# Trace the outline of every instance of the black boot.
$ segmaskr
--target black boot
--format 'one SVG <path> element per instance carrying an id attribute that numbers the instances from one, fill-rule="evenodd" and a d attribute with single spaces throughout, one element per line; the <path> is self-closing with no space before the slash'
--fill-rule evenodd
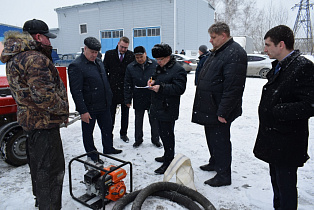
<path id="1" fill-rule="evenodd" d="M 143 142 L 143 140 L 139 140 L 135 141 L 135 143 L 133 145 L 134 148 L 138 148 Z"/>
<path id="2" fill-rule="evenodd" d="M 226 186 L 231 185 L 231 175 L 225 175 L 219 174 L 217 173 L 214 177 L 204 182 L 204 183 L 209 185 L 213 187 L 215 187 Z"/>
<path id="3" fill-rule="evenodd" d="M 162 157 L 157 157 L 156 156 L 155 161 L 162 163 L 164 162 L 164 156 L 160 156 Z"/>
<path id="4" fill-rule="evenodd" d="M 200 169 L 204 171 L 215 171 L 215 166 L 209 163 L 209 164 L 204 165 L 200 166 Z"/>
<path id="5" fill-rule="evenodd" d="M 157 173 L 155 174 L 164 174 L 167 169 L 169 165 L 170 164 L 164 164 L 153 172 Z"/>
<path id="6" fill-rule="evenodd" d="M 158 148 L 162 148 L 162 144 L 158 141 L 154 142 L 152 142 L 153 144 L 154 145 Z"/>

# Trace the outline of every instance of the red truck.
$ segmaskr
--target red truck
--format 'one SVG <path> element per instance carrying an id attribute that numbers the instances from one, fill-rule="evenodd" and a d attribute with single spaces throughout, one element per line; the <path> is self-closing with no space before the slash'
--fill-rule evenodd
<path id="1" fill-rule="evenodd" d="M 10 91 L 8 82 L 6 76 L 0 76 L 0 156 L 9 164 L 14 166 L 18 166 L 23 165 L 27 163 L 26 148 L 26 136 L 23 132 L 22 128 L 17 122 L 17 115 L 16 117 L 17 106 L 14 100 Z M 59 74 L 65 85 L 67 88 L 67 80 L 66 67 L 57 67 Z"/>

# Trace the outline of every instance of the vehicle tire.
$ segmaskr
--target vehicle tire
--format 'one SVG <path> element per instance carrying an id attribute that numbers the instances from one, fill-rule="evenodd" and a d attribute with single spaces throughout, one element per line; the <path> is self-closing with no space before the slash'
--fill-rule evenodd
<path id="1" fill-rule="evenodd" d="M 4 153 L 4 158 L 7 163 L 14 166 L 19 166 L 23 165 L 27 163 L 26 146 L 26 135 L 25 135 L 21 126 L 19 126 L 17 122 L 11 122 L 11 123 L 4 125 L 0 130 L 0 134 L 1 146 L 3 146 L 2 150 Z"/>
<path id="2" fill-rule="evenodd" d="M 260 70 L 259 74 L 261 78 L 266 79 L 266 76 L 270 70 L 271 69 L 264 68 Z"/>

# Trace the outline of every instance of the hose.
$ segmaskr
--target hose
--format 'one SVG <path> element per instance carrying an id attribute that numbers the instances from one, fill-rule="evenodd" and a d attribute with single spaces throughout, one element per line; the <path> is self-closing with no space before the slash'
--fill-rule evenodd
<path id="1" fill-rule="evenodd" d="M 186 196 L 180 194 L 173 191 L 159 191 L 161 192 L 156 192 L 151 195 L 152 196 L 156 196 L 168 199 L 171 201 L 173 201 L 185 207 L 190 210 L 201 210 L 201 208 L 192 200 Z M 123 210 L 125 207 L 126 206 L 133 201 L 140 192 L 142 190 L 138 190 L 130 193 L 119 199 L 115 204 L 112 210 Z"/>
<path id="2" fill-rule="evenodd" d="M 134 201 L 132 206 L 132 210 L 140 210 L 143 203 L 148 196 L 156 192 L 161 191 L 167 191 L 171 190 L 184 195 L 199 203 L 205 210 L 216 210 L 216 209 L 213 205 L 208 199 L 198 192 L 192 189 L 185 186 L 170 182 L 158 182 L 152 184 L 141 190 L 139 194 L 136 197 Z"/>

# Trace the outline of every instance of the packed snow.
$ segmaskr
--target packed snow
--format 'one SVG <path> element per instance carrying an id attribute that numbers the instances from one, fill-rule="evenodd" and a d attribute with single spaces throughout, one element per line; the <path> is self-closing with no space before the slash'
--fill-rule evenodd
<path id="1" fill-rule="evenodd" d="M 191 159 L 194 175 L 194 180 L 197 191 L 204 195 L 217 209 L 230 210 L 242 209 L 272 209 L 272 198 L 273 194 L 269 174 L 268 164 L 255 158 L 252 152 L 254 145 L 258 127 L 258 116 L 257 111 L 262 88 L 266 80 L 258 78 L 247 78 L 243 101 L 243 114 L 232 123 L 231 134 L 233 160 L 232 165 L 232 185 L 214 188 L 203 183 L 214 176 L 216 172 L 206 172 L 199 169 L 200 165 L 206 164 L 209 158 L 209 154 L 205 138 L 203 126 L 191 123 L 191 115 L 195 90 L 194 81 L 194 73 L 189 73 L 188 78 L 187 89 L 181 99 L 179 120 L 176 121 L 175 132 L 176 144 L 175 148 L 176 154 L 181 153 Z M 163 155 L 163 149 L 155 148 L 150 141 L 150 129 L 147 116 L 145 114 L 144 127 L 144 143 L 138 148 L 133 148 L 134 138 L 134 112 L 131 108 L 128 134 L 130 142 L 126 143 L 119 139 L 120 115 L 116 117 L 116 123 L 114 131 L 114 146 L 123 150 L 123 153 L 111 156 L 133 163 L 133 190 L 142 189 L 151 184 L 163 180 L 163 175 L 155 175 L 154 171 L 162 164 L 156 162 L 154 158 Z M 0 209 L 7 210 L 35 209 L 28 166 L 13 167 L 0 160 Z M 298 169 L 298 177 L 299 209 L 304 210 L 313 209 L 314 203 L 314 159 L 309 159 L 304 167 Z M 66 128 L 61 129 L 66 165 L 75 157 L 85 153 L 82 141 L 80 120 Z M 81 183 L 86 172 L 83 165 L 75 161 L 72 166 L 73 193 L 76 197 L 85 193 L 86 186 Z M 89 209 L 75 200 L 70 196 L 68 166 L 66 168 L 63 190 L 63 210 Z M 143 203 L 143 209 L 156 209 L 160 210 L 185 209 L 184 207 L 167 200 L 155 197 L 150 197 Z M 310 157 L 314 158 L 314 119 L 310 119 L 310 133 L 308 150 Z M 102 150 L 99 127 L 95 127 L 94 135 L 95 143 L 98 150 Z M 130 190 L 130 167 L 124 166 L 129 174 L 124 178 L 128 193 Z M 105 166 L 119 163 L 107 158 L 102 158 L 105 162 Z M 75 109 L 71 96 L 69 95 L 71 111 Z M 114 201 L 106 205 L 106 209 L 112 209 Z M 125 209 L 131 209 L 131 203 Z M 175 178 L 169 181 L 176 182 Z"/>

